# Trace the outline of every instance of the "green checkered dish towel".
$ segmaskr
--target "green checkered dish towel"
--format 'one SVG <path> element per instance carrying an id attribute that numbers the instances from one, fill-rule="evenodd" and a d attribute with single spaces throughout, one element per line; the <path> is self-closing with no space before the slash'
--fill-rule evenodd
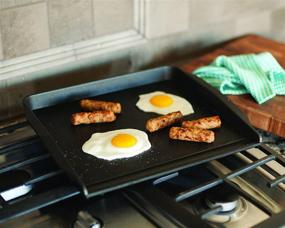
<path id="1" fill-rule="evenodd" d="M 250 54 L 233 56 L 229 57 L 225 56 L 218 56 L 209 66 L 201 67 L 193 71 L 193 73 L 218 89 L 219 89 L 222 94 L 230 94 L 237 95 L 250 93 L 257 102 L 261 104 L 267 101 L 277 95 L 285 95 L 285 71 L 271 54 L 267 52 L 257 54 Z"/>

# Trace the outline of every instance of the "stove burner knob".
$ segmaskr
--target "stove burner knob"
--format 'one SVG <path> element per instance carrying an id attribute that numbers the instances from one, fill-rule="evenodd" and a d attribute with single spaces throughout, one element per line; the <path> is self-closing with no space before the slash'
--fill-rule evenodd
<path id="1" fill-rule="evenodd" d="M 211 208 L 218 208 L 220 206 L 221 208 L 220 212 L 226 212 L 234 210 L 236 207 L 237 209 L 238 201 L 228 202 L 212 202 L 208 199 L 206 199 L 206 201 L 207 205 Z"/>
<path id="2" fill-rule="evenodd" d="M 226 212 L 231 211 L 237 208 L 239 203 L 239 195 L 234 192 L 231 188 L 226 185 L 221 185 L 223 186 L 218 186 L 209 191 L 206 197 L 205 201 L 209 208 L 214 208 L 221 207 L 221 212 Z"/>
<path id="3" fill-rule="evenodd" d="M 97 219 L 95 218 L 86 211 L 79 211 L 78 216 L 77 214 L 77 219 L 74 223 L 74 228 L 100 228 L 102 227 L 102 223 Z"/>

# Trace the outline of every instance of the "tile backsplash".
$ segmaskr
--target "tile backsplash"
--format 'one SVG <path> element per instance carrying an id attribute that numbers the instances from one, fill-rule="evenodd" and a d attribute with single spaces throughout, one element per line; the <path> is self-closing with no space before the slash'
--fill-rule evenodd
<path id="1" fill-rule="evenodd" d="M 51 47 L 57 47 L 62 45 L 71 44 L 80 41 L 94 38 L 93 20 L 92 5 L 92 1 L 80 0 L 48 0 L 47 5 L 50 35 L 50 39 Z"/>
<path id="2" fill-rule="evenodd" d="M 22 113 L 22 98 L 28 94 L 57 88 L 148 68 L 152 66 L 166 64 L 170 62 L 185 58 L 189 54 L 202 48 L 222 41 L 249 33 L 259 34 L 280 41 L 285 41 L 285 0 L 186 0 L 0 0 L 0 120 Z M 90 68 L 94 69 L 95 75 L 88 72 Z"/>
<path id="3" fill-rule="evenodd" d="M 45 3 L 39 3 L 37 4 L 22 6 L 1 11 L 0 20 L 2 39 L 2 46 L 5 59 L 10 59 L 35 52 L 45 49 L 49 49 L 49 36 L 47 12 L 47 7 Z"/>
<path id="4" fill-rule="evenodd" d="M 106 1 L 98 0 L 94 0 L 93 3 L 94 7 L 93 8 L 93 27 L 95 36 L 101 36 L 108 35 L 132 29 L 134 25 L 133 26 L 134 18 L 134 0 L 112 0 Z"/>

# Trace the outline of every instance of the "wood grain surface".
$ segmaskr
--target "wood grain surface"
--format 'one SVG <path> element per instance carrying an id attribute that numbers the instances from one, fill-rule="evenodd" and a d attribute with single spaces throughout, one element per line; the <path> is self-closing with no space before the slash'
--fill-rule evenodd
<path id="1" fill-rule="evenodd" d="M 247 35 L 226 43 L 220 47 L 193 60 L 179 65 L 180 68 L 187 72 L 191 72 L 198 67 L 207 65 L 213 61 L 218 55 L 234 55 L 241 54 L 258 53 L 266 51 L 270 52 L 285 69 L 285 44 L 279 43 L 263 37 L 255 35 Z M 261 105 L 257 104 L 251 95 L 228 95 L 228 99 L 236 105 L 246 114 L 251 124 L 255 127 L 275 134 L 285 138 L 285 96 L 277 96 Z"/>

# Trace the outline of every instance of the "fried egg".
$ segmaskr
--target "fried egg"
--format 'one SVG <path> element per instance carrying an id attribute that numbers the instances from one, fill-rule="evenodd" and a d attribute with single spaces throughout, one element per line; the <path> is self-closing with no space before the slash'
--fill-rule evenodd
<path id="1" fill-rule="evenodd" d="M 185 99 L 176 95 L 159 91 L 149 93 L 145 94 L 139 96 L 139 100 L 136 104 L 137 107 L 141 110 L 145 112 L 153 112 L 159 114 L 165 115 L 171 112 L 180 111 L 181 111 L 184 116 L 189 114 L 194 113 L 194 111 L 191 104 Z"/>
<path id="2" fill-rule="evenodd" d="M 84 143 L 82 147 L 83 151 L 96 157 L 101 159 L 110 160 L 133 157 L 150 149 L 151 145 L 145 132 L 135 129 L 122 129 L 101 133 L 94 133 L 89 140 Z"/>

